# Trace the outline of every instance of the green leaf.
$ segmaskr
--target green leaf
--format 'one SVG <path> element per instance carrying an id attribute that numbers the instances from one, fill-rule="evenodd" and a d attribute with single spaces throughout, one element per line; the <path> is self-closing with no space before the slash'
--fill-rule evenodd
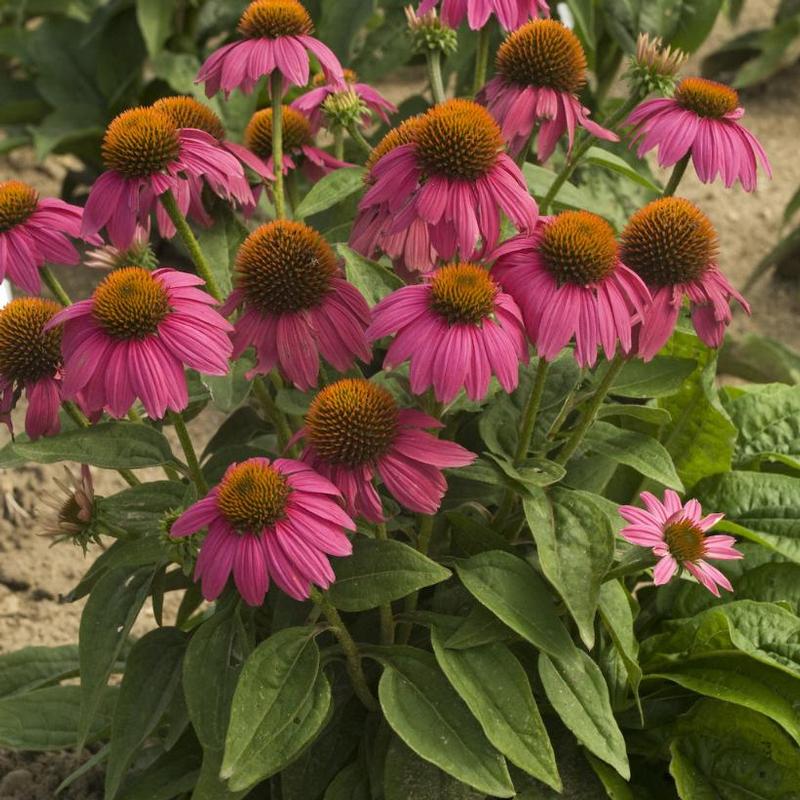
<path id="1" fill-rule="evenodd" d="M 615 172 L 657 194 L 661 194 L 662 188 L 638 171 L 623 159 L 608 151 L 596 146 L 592 146 L 586 152 L 585 159 L 590 163 Z"/>
<path id="2" fill-rule="evenodd" d="M 481 604 L 476 604 L 458 627 L 452 633 L 446 641 L 446 647 L 454 649 L 462 649 L 480 646 L 493 643 L 511 641 L 516 638 L 514 632 L 503 623 L 491 612 Z"/>
<path id="3" fill-rule="evenodd" d="M 237 252 L 248 235 L 248 230 L 233 212 L 227 209 L 215 214 L 215 221 L 212 227 L 198 229 L 197 238 L 203 252 L 211 268 L 212 273 L 225 296 L 231 293 L 233 269 Z"/>
<path id="4" fill-rule="evenodd" d="M 698 484 L 693 492 L 706 510 L 726 513 L 726 520 L 737 524 L 755 533 L 757 541 L 795 562 L 800 563 L 800 486 L 797 479 L 782 475 L 757 472 L 735 471 L 712 476 Z"/>
<path id="5" fill-rule="evenodd" d="M 495 530 L 482 522 L 459 512 L 449 511 L 444 513 L 451 526 L 451 537 L 454 549 L 467 555 L 473 555 L 490 550 L 506 550 L 513 553 L 513 549 L 505 538 Z"/>
<path id="6" fill-rule="evenodd" d="M 241 668 L 235 657 L 239 648 L 240 625 L 235 612 L 235 603 L 220 610 L 196 629 L 188 646 L 183 665 L 183 688 L 190 719 L 198 739 L 206 750 L 223 751 L 231 710 L 231 705 Z"/>
<path id="7" fill-rule="evenodd" d="M 22 694 L 57 682 L 78 673 L 78 649 L 76 645 L 65 645 L 56 647 L 29 647 L 16 651 L 0 655 L 0 698 Z"/>
<path id="8" fill-rule="evenodd" d="M 694 692 L 739 705 L 761 713 L 778 723 L 800 745 L 800 679 L 794 677 L 742 655 L 734 655 L 725 658 L 711 657 L 683 663 L 677 662 L 667 672 L 649 674 L 647 679 L 661 679 L 668 680 Z"/>
<path id="9" fill-rule="evenodd" d="M 570 182 L 566 181 L 560 188 L 554 199 L 553 205 L 560 210 L 567 209 L 582 209 L 591 211 L 602 216 L 605 210 L 602 205 L 597 203 L 592 194 Z M 547 195 L 556 177 L 555 172 L 528 162 L 523 165 L 523 172 L 527 186 L 531 194 L 540 199 Z"/>
<path id="10" fill-rule="evenodd" d="M 670 770 L 682 800 L 697 800 L 703 798 L 751 798 L 755 800 L 789 800 L 796 795 L 800 780 L 800 750 L 780 729 L 775 723 L 760 714 L 738 706 L 707 699 L 697 704 L 689 713 L 680 719 L 676 738 L 672 741 Z"/>
<path id="11" fill-rule="evenodd" d="M 625 781 L 611 768 L 604 762 L 598 759 L 588 752 L 583 752 L 598 779 L 600 780 L 607 795 L 610 800 L 637 800 L 629 783 Z"/>
<path id="12" fill-rule="evenodd" d="M 649 406 L 634 404 L 610 403 L 604 403 L 598 411 L 597 418 L 600 419 L 606 418 L 625 417 L 640 420 L 646 423 L 660 427 L 667 424 L 671 421 L 671 416 L 665 409 Z"/>
<path id="13" fill-rule="evenodd" d="M 0 702 L 0 747 L 18 750 L 39 751 L 61 750 L 75 747 L 79 737 L 79 721 L 81 713 L 81 687 L 67 685 L 42 688 L 22 695 L 3 698 Z M 80 732 L 80 737 L 87 742 L 93 742 L 110 727 L 117 690 L 103 687 L 96 705 L 96 712 L 87 729 Z"/>
<path id="14" fill-rule="evenodd" d="M 282 630 L 261 643 L 245 662 L 233 699 L 221 775 L 234 790 L 247 788 L 279 771 L 298 754 L 322 725 L 330 703 L 330 688 L 325 678 L 319 674 L 319 651 L 310 629 L 302 627 Z"/>
<path id="15" fill-rule="evenodd" d="M 573 656 L 575 648 L 563 624 L 556 613 L 552 597 L 544 583 L 532 567 L 520 558 L 502 551 L 490 551 L 475 556 L 459 564 L 456 569 L 464 585 L 473 596 L 513 630 L 543 652 L 567 659 Z"/>
<path id="16" fill-rule="evenodd" d="M 334 561 L 336 577 L 328 592 L 328 597 L 336 607 L 345 611 L 364 611 L 406 596 L 417 590 L 442 582 L 451 576 L 451 572 L 404 543 L 392 540 L 376 540 L 357 536 L 352 556 Z"/>
<path id="17" fill-rule="evenodd" d="M 122 530 L 131 536 L 149 536 L 160 533 L 160 526 L 163 516 L 170 511 L 182 508 L 186 493 L 186 487 L 179 482 L 163 480 L 150 482 L 129 488 L 109 497 L 99 498 L 97 502 L 99 514 L 110 522 L 114 527 Z M 105 551 L 104 555 L 111 551 Z"/>
<path id="18" fill-rule="evenodd" d="M 82 743 L 89 730 L 102 698 L 109 677 L 126 641 L 128 635 L 148 595 L 155 570 L 149 567 L 139 569 L 131 568 L 117 568 L 105 574 L 93 589 L 82 613 L 79 631 L 79 653 L 82 700 L 78 744 Z"/>
<path id="19" fill-rule="evenodd" d="M 433 656 L 422 650 L 395 647 L 390 650 L 379 685 L 379 699 L 388 724 L 412 750 L 457 779 L 485 793 L 500 797 L 513 797 L 514 789 L 504 760 L 488 741 L 476 720 L 440 671 Z"/>
<path id="20" fill-rule="evenodd" d="M 723 373 L 740 377 L 746 380 L 760 383 L 779 382 L 790 384 L 800 383 L 800 355 L 777 340 L 755 334 L 749 334 L 741 339 L 727 337 L 719 356 L 719 370 Z M 800 201 L 800 190 L 796 195 Z"/>
<path id="21" fill-rule="evenodd" d="M 221 750 L 204 750 L 202 766 L 191 796 L 191 800 L 239 800 L 250 793 L 247 789 L 232 792 L 219 776 L 223 754 Z"/>
<path id="22" fill-rule="evenodd" d="M 601 619 L 613 642 L 625 666 L 629 684 L 638 701 L 638 691 L 642 676 L 642 671 L 638 661 L 639 653 L 639 644 L 634 631 L 634 618 L 628 594 L 623 584 L 616 580 L 606 581 L 601 587 L 599 607 Z"/>
<path id="23" fill-rule="evenodd" d="M 230 370 L 227 375 L 221 376 L 202 375 L 202 382 L 208 389 L 215 406 L 224 413 L 230 413 L 239 407 L 246 399 L 250 393 L 252 386 L 252 381 L 247 378 L 247 373 L 254 368 L 254 362 L 252 358 L 246 355 L 230 363 Z"/>
<path id="24" fill-rule="evenodd" d="M 344 259 L 346 277 L 361 293 L 370 305 L 374 305 L 391 292 L 405 285 L 401 278 L 381 264 L 366 258 L 357 253 L 345 244 L 341 243 L 335 246 L 337 253 Z"/>
<path id="25" fill-rule="evenodd" d="M 789 465 L 800 470 L 800 386 L 787 386 L 780 384 L 771 384 L 740 395 L 727 406 L 732 421 L 739 431 L 735 455 L 736 463 L 744 466 L 758 461 L 760 457 L 782 456 Z"/>
<path id="26" fill-rule="evenodd" d="M 542 491 L 537 498 L 525 499 L 523 503 L 526 519 L 537 546 L 540 566 L 544 575 L 559 593 L 577 624 L 582 639 L 589 649 L 595 644 L 594 620 L 603 578 L 613 562 L 614 548 L 614 537 L 606 515 L 584 495 L 557 486 L 549 496 Z"/>
<path id="27" fill-rule="evenodd" d="M 340 771 L 328 787 L 322 800 L 371 800 L 369 777 L 364 771 L 360 764 L 356 762 L 347 766 Z"/>
<path id="28" fill-rule="evenodd" d="M 433 627 L 431 639 L 436 658 L 444 674 L 477 719 L 490 742 L 516 766 L 558 791 L 562 788 L 551 743 L 533 696 L 527 674 L 509 648 L 502 644 L 489 644 L 464 650 L 449 649 L 445 644 L 446 636 L 439 628 Z"/>
<path id="29" fill-rule="evenodd" d="M 127 659 L 126 666 L 115 710 L 111 734 L 111 749 L 105 776 L 105 796 L 110 799 L 115 797 L 125 774 L 142 744 L 158 724 L 169 705 L 180 680 L 182 660 L 187 642 L 186 634 L 176 628 L 159 628 L 148 633 L 134 644 Z"/>
<path id="30" fill-rule="evenodd" d="M 661 440 L 672 457 L 677 472 L 687 489 L 708 475 L 730 470 L 732 461 L 736 430 L 719 402 L 715 383 L 716 371 L 716 353 L 704 345 L 693 335 L 677 332 L 668 346 L 671 352 L 679 356 L 690 356 L 698 360 L 698 368 L 684 383 L 680 391 L 670 397 L 659 400 L 659 406 L 670 412 L 673 421 L 662 429 Z"/>
<path id="31" fill-rule="evenodd" d="M 467 785 L 454 779 L 434 765 L 420 758 L 398 738 L 393 738 L 387 753 L 384 774 L 384 800 L 485 800 L 484 794 L 477 792 Z M 340 797 L 336 796 L 334 800 L 350 800 L 353 794 Z M 369 800 L 370 794 L 366 793 L 363 800 Z"/>
<path id="32" fill-rule="evenodd" d="M 363 167 L 345 167 L 333 171 L 314 184 L 295 210 L 294 216 L 298 219 L 303 219 L 326 210 L 365 188 Z"/>
<path id="33" fill-rule="evenodd" d="M 695 371 L 697 364 L 693 359 L 668 356 L 658 356 L 650 362 L 646 363 L 640 360 L 627 361 L 612 385 L 611 395 L 634 398 L 649 398 L 664 397 L 677 393 L 682 387 L 687 378 Z"/>
<path id="34" fill-rule="evenodd" d="M 176 7 L 176 0 L 136 0 L 136 15 L 140 30 L 147 46 L 148 53 L 152 57 L 157 55 L 162 49 L 172 31 L 172 22 Z"/>
<path id="35" fill-rule="evenodd" d="M 545 653 L 539 655 L 539 672 L 543 687 L 548 699 L 563 722 L 589 751 L 613 767 L 626 781 L 631 777 L 624 739 L 614 718 L 610 703 L 607 685 L 599 668 L 584 651 L 576 650 L 576 655 L 568 660 L 552 659 Z"/>
<path id="36" fill-rule="evenodd" d="M 71 461 L 109 469 L 137 469 L 176 463 L 166 437 L 158 431 L 148 425 L 117 421 L 103 423 L 84 429 L 70 431 L 40 439 L 35 442 L 11 442 L 0 450 L 0 468 L 12 466 L 19 460 L 43 464 Z"/>
<path id="37" fill-rule="evenodd" d="M 603 421 L 596 421 L 588 431 L 584 441 L 588 449 L 631 467 L 641 474 L 669 488 L 683 491 L 683 485 L 676 471 L 669 453 L 658 440 L 636 431 L 622 429 Z"/>

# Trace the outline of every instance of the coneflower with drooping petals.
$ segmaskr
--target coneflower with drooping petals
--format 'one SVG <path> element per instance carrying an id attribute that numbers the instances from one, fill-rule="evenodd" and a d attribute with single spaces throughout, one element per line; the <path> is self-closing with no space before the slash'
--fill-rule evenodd
<path id="1" fill-rule="evenodd" d="M 241 305 L 245 311 L 236 323 L 233 337 L 234 357 L 239 357 L 250 345 L 255 347 L 258 362 L 250 374 L 268 373 L 277 366 L 295 386 L 304 391 L 316 385 L 322 356 L 341 373 L 351 368 L 356 358 L 369 362 L 371 350 L 364 333 L 370 319 L 369 307 L 360 292 L 342 276 L 334 252 L 320 234 L 302 222 L 279 220 L 265 224 L 249 235 L 238 252 L 236 262 L 236 287 L 222 309 L 226 316 Z"/>
<path id="2" fill-rule="evenodd" d="M 79 254 L 69 238 L 79 238 L 81 234 L 82 209 L 55 198 L 41 198 L 34 188 L 19 180 L 0 181 L 0 282 L 7 277 L 27 292 L 38 294 L 42 288 L 39 270 L 46 262 L 75 266 L 79 261 Z M 87 236 L 87 240 L 94 244 L 100 244 L 101 240 L 94 236 Z"/>
<path id="3" fill-rule="evenodd" d="M 548 0 L 440 0 L 421 0 L 417 13 L 420 17 L 440 5 L 441 18 L 445 25 L 456 29 L 466 17 L 470 29 L 479 30 L 487 24 L 491 15 L 494 14 L 503 28 L 509 32 L 518 28 L 530 19 L 539 16 L 550 16 Z"/>
<path id="4" fill-rule="evenodd" d="M 369 258 L 385 252 L 400 272 L 427 272 L 434 268 L 438 255 L 431 242 L 427 224 L 420 219 L 415 219 L 408 228 L 393 234 L 386 234 L 385 229 L 393 216 L 386 203 L 373 206 L 366 212 L 359 214 L 352 227 L 349 243 L 353 249 Z M 418 115 L 408 119 L 389 131 L 373 149 L 365 165 L 367 170 L 365 181 L 368 186 L 372 185 L 371 171 L 381 158 L 396 148 L 413 142 L 422 117 Z"/>
<path id="5" fill-rule="evenodd" d="M 373 310 L 373 321 L 366 334 L 373 341 L 391 334 L 396 334 L 387 352 L 383 367 L 392 369 L 408 359 L 411 392 L 421 394 L 432 385 L 438 402 L 451 403 L 463 387 L 471 400 L 480 401 L 487 395 L 491 375 L 495 374 L 506 392 L 512 392 L 518 385 L 520 362 L 527 362 L 527 346 L 521 313 L 513 299 L 502 291 L 485 268 L 478 264 L 463 263 L 447 265 L 426 276 L 426 283 L 401 288 L 381 300 Z"/>
<path id="6" fill-rule="evenodd" d="M 13 300 L 0 310 L 0 420 L 13 432 L 10 414 L 21 394 L 25 392 L 28 403 L 25 420 L 25 431 L 32 441 L 42 436 L 57 434 L 60 430 L 59 411 L 62 403 L 61 356 L 62 328 L 45 329 L 47 325 L 60 310 L 61 306 L 51 301 L 38 298 L 25 297 Z"/>
<path id="7" fill-rule="evenodd" d="M 41 498 L 43 503 L 53 511 L 52 517 L 44 522 L 42 535 L 52 539 L 54 544 L 68 541 L 81 547 L 85 556 L 90 543 L 100 544 L 99 532 L 93 524 L 96 510 L 93 482 L 90 469 L 87 464 L 81 464 L 79 477 L 75 476 L 68 467 L 64 466 L 67 484 L 56 478 L 55 482 L 62 494 L 60 499 L 46 496 Z"/>
<path id="8" fill-rule="evenodd" d="M 732 87 L 696 76 L 680 80 L 673 97 L 645 100 L 629 116 L 625 124 L 635 126 L 631 141 L 632 145 L 638 143 L 637 155 L 641 156 L 658 147 L 658 164 L 662 167 L 671 167 L 690 154 L 698 179 L 709 184 L 719 176 L 728 188 L 739 180 L 745 191 L 754 191 L 757 186 L 758 162 L 771 178 L 771 167 L 766 154 L 755 136 L 740 123 L 745 111 L 739 104 L 738 94 Z"/>
<path id="9" fill-rule="evenodd" d="M 283 170 L 284 175 L 299 167 L 311 182 L 315 182 L 333 170 L 351 165 L 336 158 L 313 144 L 311 124 L 304 114 L 290 106 L 283 105 L 282 112 Z M 274 168 L 272 148 L 272 109 L 268 108 L 255 113 L 245 129 L 244 138 L 246 147 L 266 163 L 270 178 L 274 179 Z"/>
<path id="10" fill-rule="evenodd" d="M 205 282 L 195 275 L 164 268 L 151 271 L 133 266 L 115 270 L 101 282 L 90 299 L 78 302 L 56 314 L 46 327 L 63 324 L 64 397 L 71 400 L 82 393 L 84 407 L 91 412 L 106 411 L 115 418 L 124 417 L 138 396 L 151 419 L 162 419 L 168 409 L 179 413 L 188 406 L 188 394 L 184 365 L 209 375 L 226 375 L 232 348 L 228 334 L 234 329 L 213 307 L 217 302 L 198 287 Z"/>
<path id="11" fill-rule="evenodd" d="M 324 106 L 329 97 L 351 90 L 363 104 L 362 124 L 369 124 L 371 111 L 385 124 L 389 125 L 389 114 L 397 113 L 397 107 L 386 99 L 375 89 L 369 85 L 358 81 L 356 73 L 349 69 L 344 69 L 343 74 L 346 86 L 345 90 L 339 85 L 329 85 L 324 73 L 315 76 L 311 90 L 303 94 L 291 103 L 291 107 L 299 111 L 309 120 L 312 134 L 316 134 L 325 122 Z"/>
<path id="12" fill-rule="evenodd" d="M 424 430 L 443 427 L 437 420 L 419 411 L 399 408 L 389 391 L 365 379 L 343 379 L 326 387 L 313 400 L 301 432 L 306 446 L 301 458 L 334 483 L 344 496 L 346 510 L 353 516 L 362 516 L 372 522 L 383 522 L 382 502 L 373 482 L 378 475 L 388 491 L 401 506 L 419 513 L 434 514 L 438 509 L 448 484 L 441 472 L 442 468 L 466 466 L 474 461 L 475 455 L 454 442 L 440 440 Z"/>
<path id="13" fill-rule="evenodd" d="M 746 300 L 729 282 L 718 267 L 719 242 L 715 229 L 704 213 L 687 199 L 676 197 L 667 197 L 652 202 L 634 214 L 622 234 L 622 259 L 649 286 L 653 301 L 647 306 L 638 336 L 638 354 L 645 360 L 651 360 L 667 341 L 673 332 L 685 297 L 689 299 L 694 327 L 699 337 L 710 347 L 721 347 L 725 331 L 732 318 L 730 299 L 735 299 L 748 314 L 751 310 Z"/>
<path id="14" fill-rule="evenodd" d="M 491 274 L 516 302 L 522 311 L 527 331 L 541 358 L 551 362 L 574 339 L 576 360 L 583 367 L 595 365 L 601 345 L 608 359 L 614 357 L 618 344 L 623 353 L 629 353 L 633 347 L 632 332 L 650 300 L 650 293 L 642 280 L 620 260 L 617 243 L 611 226 L 598 216 L 585 211 L 568 211 L 543 221 L 532 235 L 517 236 L 503 243 L 492 256 L 495 260 Z"/>
<path id="15" fill-rule="evenodd" d="M 277 70 L 283 78 L 284 92 L 289 85 L 305 87 L 309 80 L 309 55 L 316 57 L 329 83 L 344 87 L 343 70 L 334 53 L 323 43 L 311 35 L 314 27 L 308 12 L 298 0 L 253 0 L 243 13 L 237 29 L 244 39 L 220 47 L 205 61 L 198 74 L 196 82 L 205 84 L 206 95 L 212 98 L 221 88 L 226 97 L 237 87 L 247 94 L 253 90 L 260 78 Z"/>
<path id="16" fill-rule="evenodd" d="M 170 117 L 152 108 L 134 108 L 120 114 L 108 126 L 103 140 L 102 154 L 106 170 L 93 184 L 83 213 L 82 235 L 85 239 L 96 234 L 105 227 L 112 244 L 121 249 L 129 248 L 134 239 L 137 227 L 149 228 L 149 214 L 155 210 L 162 234 L 169 238 L 175 234 L 174 226 L 161 207 L 159 197 L 168 191 L 172 192 L 181 212 L 185 215 L 189 210 L 192 185 L 205 178 L 216 192 L 243 205 L 253 199 L 239 160 L 221 148 L 215 138 L 202 130 L 191 128 L 178 129 Z"/>
<path id="17" fill-rule="evenodd" d="M 499 49 L 496 60 L 497 76 L 490 80 L 478 95 L 478 100 L 485 105 L 500 124 L 511 154 L 517 156 L 525 147 L 538 124 L 537 155 L 540 163 L 546 161 L 553 152 L 559 138 L 566 132 L 571 150 L 576 127 L 581 126 L 594 136 L 609 141 L 618 141 L 618 136 L 589 119 L 589 112 L 579 101 L 576 94 L 586 83 L 586 58 L 578 37 L 559 21 L 546 19 L 532 21 L 509 35 Z"/>
<path id="18" fill-rule="evenodd" d="M 734 549 L 735 538 L 727 535 L 706 535 L 724 516 L 721 512 L 702 516 L 702 508 L 696 499 L 690 499 L 684 505 L 674 491 L 666 490 L 663 502 L 649 492 L 641 492 L 640 497 L 646 509 L 633 506 L 620 506 L 619 513 L 630 524 L 621 530 L 622 537 L 632 544 L 648 548 L 660 559 L 654 570 L 654 582 L 657 586 L 665 584 L 681 569 L 685 569 L 715 596 L 720 597 L 719 587 L 733 591 L 730 581 L 715 567 L 708 563 L 708 559 L 730 560 L 743 558 L 743 554 Z"/>
<path id="19" fill-rule="evenodd" d="M 352 546 L 346 532 L 355 530 L 355 524 L 340 506 L 341 496 L 335 486 L 301 462 L 288 459 L 253 458 L 230 466 L 219 484 L 205 497 L 187 509 L 170 527 L 170 537 L 186 537 L 207 527 L 208 533 L 202 543 L 195 570 L 195 580 L 200 580 L 203 597 L 211 602 L 221 594 L 231 574 L 239 594 L 249 606 L 261 606 L 271 581 L 293 599 L 301 601 L 309 597 L 312 584 L 326 590 L 335 579 L 328 556 L 346 557 L 352 553 Z"/>
<path id="20" fill-rule="evenodd" d="M 412 141 L 392 148 L 374 164 L 369 174 L 371 185 L 361 202 L 355 226 L 358 230 L 378 224 L 378 233 L 370 237 L 378 249 L 394 236 L 408 231 L 418 222 L 425 224 L 432 247 L 443 260 L 470 260 L 497 245 L 502 211 L 519 230 L 530 231 L 536 224 L 538 209 L 535 200 L 529 195 L 521 171 L 505 152 L 500 129 L 486 109 L 474 102 L 465 100 L 449 100 L 431 109 L 415 123 Z"/>

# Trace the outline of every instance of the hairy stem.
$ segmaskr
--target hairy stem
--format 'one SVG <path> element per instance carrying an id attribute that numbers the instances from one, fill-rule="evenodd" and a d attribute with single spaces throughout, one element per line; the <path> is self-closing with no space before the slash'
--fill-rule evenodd
<path id="1" fill-rule="evenodd" d="M 429 81 L 434 104 L 438 104 L 444 102 L 446 98 L 441 68 L 441 52 L 437 50 L 427 52 L 427 61 Z"/>
<path id="2" fill-rule="evenodd" d="M 357 124 L 353 123 L 347 127 L 348 132 L 355 143 L 359 146 L 366 156 L 370 156 L 373 150 L 372 146 L 366 138 L 362 134 Z"/>
<path id="3" fill-rule="evenodd" d="M 201 467 L 189 433 L 182 415 L 175 412 L 169 412 L 169 418 L 174 426 L 186 458 L 187 464 L 191 478 L 197 488 L 198 492 L 201 496 L 205 496 L 208 492 L 208 486 L 202 473 Z"/>
<path id="4" fill-rule="evenodd" d="M 286 215 L 284 188 L 283 161 L 283 130 L 282 109 L 283 79 L 280 71 L 274 69 L 271 75 L 272 115 L 272 138 L 273 170 L 275 177 L 273 188 L 274 203 L 277 219 L 284 219 Z"/>
<path id="5" fill-rule="evenodd" d="M 674 195 L 687 168 L 691 153 L 687 153 L 683 158 L 676 163 L 674 167 L 668 182 L 663 192 L 662 197 L 669 197 Z"/>
<path id="6" fill-rule="evenodd" d="M 380 606 L 380 615 L 381 643 L 385 645 L 390 645 L 394 643 L 394 621 L 391 603 L 387 603 Z M 384 541 L 388 539 L 387 529 L 385 523 L 380 523 L 376 525 L 376 539 Z"/>
<path id="7" fill-rule="evenodd" d="M 344 159 L 344 129 L 340 124 L 335 127 L 333 134 L 334 136 L 334 157 L 341 161 Z"/>
<path id="8" fill-rule="evenodd" d="M 67 307 L 71 305 L 71 300 L 60 282 L 53 273 L 48 266 L 43 265 L 40 269 L 40 273 L 41 277 L 54 296 L 62 306 Z"/>
<path id="9" fill-rule="evenodd" d="M 473 95 L 477 95 L 485 83 L 488 71 L 489 55 L 491 36 L 491 26 L 487 23 L 478 33 L 473 84 Z"/>
<path id="10" fill-rule="evenodd" d="M 262 376 L 257 376 L 252 383 L 254 393 L 268 419 L 274 423 L 278 437 L 279 445 L 281 452 L 285 451 L 292 436 L 292 431 L 284 414 L 277 406 Z"/>

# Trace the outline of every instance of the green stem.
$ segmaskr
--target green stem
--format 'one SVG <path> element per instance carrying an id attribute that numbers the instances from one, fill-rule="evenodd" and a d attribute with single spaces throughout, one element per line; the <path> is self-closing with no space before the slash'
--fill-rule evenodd
<path id="1" fill-rule="evenodd" d="M 174 467 L 165 464 L 162 468 L 168 479 L 180 482 L 181 480 L 181 476 Z M 137 424 L 145 424 L 144 420 L 135 407 L 131 407 L 128 412 L 127 416 L 130 421 Z"/>
<path id="2" fill-rule="evenodd" d="M 275 425 L 281 452 L 285 451 L 292 436 L 292 431 L 283 413 L 277 406 L 269 390 L 264 381 L 263 377 L 257 376 L 253 382 L 253 391 L 263 409 L 265 414 Z"/>
<path id="3" fill-rule="evenodd" d="M 618 355 L 610 363 L 606 372 L 600 384 L 591 398 L 579 422 L 561 451 L 554 461 L 564 466 L 575 453 L 595 419 L 598 411 L 616 378 L 626 362 L 624 358 Z"/>
<path id="4" fill-rule="evenodd" d="M 60 302 L 62 306 L 67 307 L 71 305 L 71 299 L 64 289 L 62 285 L 52 272 L 48 266 L 41 266 L 40 271 L 42 279 L 56 299 Z"/>
<path id="5" fill-rule="evenodd" d="M 181 414 L 170 411 L 169 418 L 174 426 L 186 458 L 190 476 L 195 484 L 200 495 L 205 496 L 208 492 L 208 486 L 203 475 L 192 441 L 184 420 Z"/>
<path id="6" fill-rule="evenodd" d="M 553 202 L 562 186 L 567 182 L 588 150 L 593 144 L 595 137 L 585 132 L 573 150 L 545 196 L 539 205 L 540 214 L 545 214 Z M 613 130 L 629 113 L 636 105 L 638 101 L 638 96 L 634 95 L 627 100 L 610 118 L 603 123 L 606 128 Z"/>
<path id="7" fill-rule="evenodd" d="M 473 95 L 477 95 L 485 84 L 488 70 L 489 54 L 491 38 L 491 26 L 487 23 L 478 33 L 473 84 Z"/>
<path id="8" fill-rule="evenodd" d="M 337 124 L 333 132 L 334 138 L 334 157 L 341 161 L 344 159 L 344 128 L 340 125 Z"/>
<path id="9" fill-rule="evenodd" d="M 379 611 L 380 615 L 381 643 L 384 645 L 390 645 L 394 643 L 394 621 L 391 603 L 381 604 Z M 379 523 L 376 527 L 376 539 L 384 541 L 388 539 L 387 529 L 385 523 Z"/>
<path id="10" fill-rule="evenodd" d="M 663 192 L 662 197 L 670 197 L 674 194 L 687 168 L 691 154 L 687 153 L 681 160 L 676 163 L 668 182 Z"/>
<path id="11" fill-rule="evenodd" d="M 346 661 L 346 668 L 354 689 L 355 693 L 364 706 L 370 711 L 377 711 L 379 707 L 378 703 L 369 688 L 361 663 L 361 656 L 357 646 L 337 610 L 326 596 L 312 587 L 311 598 L 320 608 L 342 648 Z"/>
<path id="12" fill-rule="evenodd" d="M 206 289 L 218 302 L 224 299 L 223 293 L 199 244 L 186 219 L 179 209 L 172 191 L 169 190 L 160 197 L 162 205 L 176 228 L 178 234 L 186 247 L 199 275 L 206 282 Z"/>
<path id="13" fill-rule="evenodd" d="M 441 52 L 437 50 L 427 52 L 427 61 L 429 81 L 434 104 L 438 104 L 444 102 L 446 98 L 441 69 Z"/>
<path id="14" fill-rule="evenodd" d="M 434 528 L 434 517 L 420 514 L 419 517 L 419 527 L 417 541 L 417 550 L 423 555 L 427 555 L 429 550 Z M 412 614 L 417 609 L 419 600 L 419 592 L 417 591 L 408 596 L 405 601 L 404 608 L 404 614 Z M 413 627 L 412 622 L 404 622 L 399 629 L 397 639 L 400 644 L 407 644 Z"/>
<path id="15" fill-rule="evenodd" d="M 276 215 L 277 219 L 284 219 L 286 215 L 284 192 L 283 157 L 283 131 L 282 108 L 283 79 L 279 70 L 274 70 L 271 75 L 272 115 L 272 138 L 273 170 L 275 177 L 273 192 Z"/>
<path id="16" fill-rule="evenodd" d="M 91 427 L 91 423 L 73 401 L 63 401 L 62 406 L 65 411 L 80 428 L 87 428 Z M 116 470 L 124 480 L 131 486 L 141 485 L 141 481 L 135 476 L 133 472 L 127 469 Z"/>
<path id="17" fill-rule="evenodd" d="M 293 217 L 295 210 L 299 205 L 301 200 L 299 192 L 297 177 L 297 171 L 293 171 L 287 176 L 286 185 L 287 193 Z"/>
<path id="18" fill-rule="evenodd" d="M 576 395 L 584 377 L 584 370 L 581 370 L 580 376 L 578 380 L 570 390 L 565 398 L 560 410 L 547 432 L 545 439 L 548 441 L 553 441 L 560 431 L 574 407 Z"/>
<path id="19" fill-rule="evenodd" d="M 368 142 L 359 129 L 357 124 L 355 123 L 349 125 L 347 129 L 354 142 L 361 148 L 365 155 L 370 156 L 372 153 L 373 149 L 372 145 Z"/>

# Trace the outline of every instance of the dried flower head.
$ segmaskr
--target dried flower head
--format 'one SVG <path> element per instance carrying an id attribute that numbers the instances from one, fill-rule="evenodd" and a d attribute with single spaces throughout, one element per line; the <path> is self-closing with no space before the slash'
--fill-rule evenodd
<path id="1" fill-rule="evenodd" d="M 91 473 L 88 465 L 82 463 L 79 476 L 75 476 L 65 465 L 66 481 L 62 481 L 56 478 L 55 482 L 63 495 L 60 501 L 54 498 L 44 498 L 44 503 L 56 513 L 44 523 L 42 535 L 53 538 L 53 544 L 68 541 L 81 547 L 85 555 L 90 543 L 100 544 L 100 535 L 95 525 L 96 517 L 95 497 Z"/>

